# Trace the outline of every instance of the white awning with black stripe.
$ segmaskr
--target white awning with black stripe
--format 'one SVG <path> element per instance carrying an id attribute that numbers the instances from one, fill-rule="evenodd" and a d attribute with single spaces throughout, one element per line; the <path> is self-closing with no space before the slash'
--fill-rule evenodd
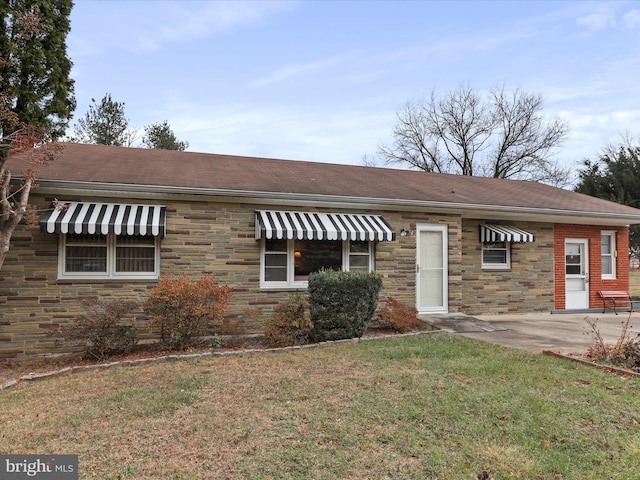
<path id="1" fill-rule="evenodd" d="M 47 233 L 78 234 L 103 234 L 150 236 L 164 236 L 165 229 L 166 206 L 153 205 L 98 203 L 69 202 L 63 202 L 68 206 L 64 209 L 55 209 L 46 213 L 40 222 L 41 231 Z"/>
<path id="2" fill-rule="evenodd" d="M 280 239 L 337 240 L 388 241 L 395 240 L 395 232 L 380 215 L 309 212 L 285 211 L 263 211 L 256 211 L 255 238 Z"/>
<path id="3" fill-rule="evenodd" d="M 513 226 L 497 225 L 480 225 L 480 241 L 484 243 L 489 242 L 513 242 L 517 243 L 528 242 L 534 242 L 534 235 L 526 231 Z"/>

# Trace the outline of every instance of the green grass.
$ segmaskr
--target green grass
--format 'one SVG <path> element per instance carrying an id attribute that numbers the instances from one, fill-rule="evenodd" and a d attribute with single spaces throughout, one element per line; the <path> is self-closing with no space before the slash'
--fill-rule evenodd
<path id="1" fill-rule="evenodd" d="M 473 479 L 486 469 L 492 479 L 626 479 L 636 477 L 640 467 L 640 407 L 637 379 L 610 374 L 565 360 L 508 349 L 449 334 L 435 334 L 346 344 L 270 354 L 265 353 L 85 372 L 24 384 L 0 393 L 0 441 L 3 453 L 79 453 L 80 478 L 191 479 L 219 478 L 234 479 Z"/>
<path id="2" fill-rule="evenodd" d="M 630 286 L 629 284 L 630 294 L 634 297 L 640 297 L 640 270 L 631 270 L 629 276 L 629 280 Z"/>

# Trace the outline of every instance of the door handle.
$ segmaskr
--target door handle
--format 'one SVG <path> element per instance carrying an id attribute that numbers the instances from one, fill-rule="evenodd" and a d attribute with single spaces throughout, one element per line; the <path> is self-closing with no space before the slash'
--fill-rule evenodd
<path id="1" fill-rule="evenodd" d="M 418 274 L 420 270 L 420 265 L 418 264 L 416 264 L 416 273 Z"/>

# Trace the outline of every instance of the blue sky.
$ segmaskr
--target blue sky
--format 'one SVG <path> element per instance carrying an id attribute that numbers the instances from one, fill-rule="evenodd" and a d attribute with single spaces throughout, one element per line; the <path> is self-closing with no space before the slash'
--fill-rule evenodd
<path id="1" fill-rule="evenodd" d="M 72 11 L 68 48 L 78 105 L 72 124 L 86 113 L 93 97 L 98 101 L 107 93 L 122 103 L 133 129 L 167 120 L 180 140 L 188 141 L 192 151 L 361 165 L 363 155 L 374 156 L 380 143 L 390 143 L 397 113 L 408 100 L 432 94 L 443 95 L 464 83 L 481 92 L 497 85 L 543 95 L 545 116 L 566 119 L 572 131 L 556 157 L 564 164 L 577 169 L 583 157 L 596 158 L 608 142 L 619 142 L 622 134 L 640 135 L 640 2 L 554 1 L 509 2 L 455 1 L 223 1 L 77 0 Z"/>

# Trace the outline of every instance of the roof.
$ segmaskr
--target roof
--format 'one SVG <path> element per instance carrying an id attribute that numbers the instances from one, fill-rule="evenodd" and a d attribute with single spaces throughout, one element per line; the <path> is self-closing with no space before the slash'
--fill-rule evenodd
<path id="1" fill-rule="evenodd" d="M 62 156 L 48 165 L 39 167 L 38 184 L 48 188 L 73 189 L 85 188 L 92 190 L 215 195 L 302 201 L 318 201 L 457 210 L 470 215 L 474 212 L 481 216 L 493 212 L 496 219 L 501 211 L 529 215 L 591 217 L 616 223 L 640 223 L 640 210 L 608 201 L 539 183 L 528 181 L 475 177 L 407 170 L 201 153 L 69 143 L 64 143 Z M 28 167 L 17 155 L 10 160 L 9 167 L 16 175 Z"/>

